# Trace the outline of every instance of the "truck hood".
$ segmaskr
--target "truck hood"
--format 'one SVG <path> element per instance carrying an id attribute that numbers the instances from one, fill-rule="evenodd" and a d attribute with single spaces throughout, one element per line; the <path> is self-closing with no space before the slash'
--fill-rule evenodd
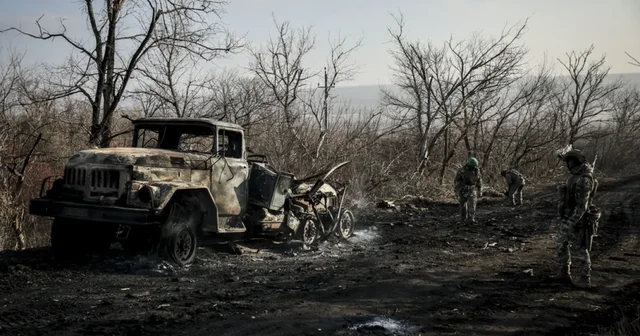
<path id="1" fill-rule="evenodd" d="M 77 152 L 71 156 L 68 163 L 71 165 L 88 164 L 131 165 L 170 168 L 194 168 L 198 166 L 202 166 L 202 163 L 208 159 L 209 155 L 187 153 L 169 150 L 149 148 L 139 148 L 125 147 L 123 148 L 112 148 L 92 149 L 84 150 Z"/>

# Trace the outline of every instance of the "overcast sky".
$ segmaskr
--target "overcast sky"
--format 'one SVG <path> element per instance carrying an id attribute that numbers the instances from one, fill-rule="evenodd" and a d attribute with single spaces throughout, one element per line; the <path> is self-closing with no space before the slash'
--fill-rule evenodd
<path id="1" fill-rule="evenodd" d="M 254 44 L 266 41 L 273 30 L 272 13 L 280 20 L 290 20 L 293 26 L 313 25 L 317 38 L 317 48 L 309 55 L 307 66 L 321 69 L 327 54 L 327 37 L 329 32 L 354 38 L 364 37 L 363 45 L 353 58 L 362 66 L 360 74 L 351 82 L 343 85 L 385 84 L 389 82 L 389 35 L 386 28 L 394 24 L 391 14 L 401 10 L 405 15 L 410 37 L 442 43 L 451 35 L 458 39 L 466 38 L 476 31 L 496 35 L 507 25 L 513 25 L 530 18 L 525 38 L 533 62 L 539 62 L 546 53 L 549 58 L 563 57 L 567 51 L 584 49 L 593 43 L 597 55 L 606 54 L 613 73 L 640 71 L 629 64 L 625 51 L 640 58 L 640 1 L 636 0 L 391 0 L 325 0 L 321 1 L 301 0 L 231 0 L 223 21 L 228 27 L 240 34 L 245 34 Z M 43 24 L 55 30 L 57 18 L 64 17 L 69 30 L 79 38 L 86 37 L 86 27 L 79 0 L 0 0 L 0 29 L 10 26 L 18 26 L 26 30 L 35 31 L 35 19 L 44 14 Z M 11 34 L 0 36 L 3 55 L 8 47 L 27 51 L 27 62 L 43 61 L 60 62 L 70 52 L 62 41 L 42 42 Z M 247 66 L 248 58 L 239 56 L 209 65 L 213 67 Z"/>

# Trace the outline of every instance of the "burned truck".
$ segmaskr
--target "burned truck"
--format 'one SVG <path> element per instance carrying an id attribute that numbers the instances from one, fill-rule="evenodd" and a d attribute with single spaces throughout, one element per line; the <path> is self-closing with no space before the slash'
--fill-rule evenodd
<path id="1" fill-rule="evenodd" d="M 346 185 L 328 181 L 328 177 L 349 162 L 343 162 L 325 172 L 299 180 L 293 174 L 273 169 L 264 155 L 247 155 L 243 129 L 239 125 L 208 119 L 142 118 L 133 121 L 132 147 L 89 149 L 80 151 L 70 156 L 61 177 L 49 177 L 43 181 L 39 197 L 31 200 L 29 212 L 34 215 L 53 218 L 51 229 L 51 245 L 54 256 L 62 259 L 104 252 L 117 240 L 126 251 L 134 253 L 155 252 L 181 266 L 194 262 L 199 242 L 204 235 L 243 235 L 247 238 L 265 237 L 286 242 L 296 239 L 312 245 L 332 237 L 347 239 L 352 236 L 355 226 L 354 214 L 344 206 Z"/>

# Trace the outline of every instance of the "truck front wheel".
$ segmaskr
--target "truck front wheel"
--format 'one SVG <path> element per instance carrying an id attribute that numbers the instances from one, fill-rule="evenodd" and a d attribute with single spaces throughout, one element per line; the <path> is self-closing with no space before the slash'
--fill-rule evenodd
<path id="1" fill-rule="evenodd" d="M 198 237 L 197 232 L 198 222 L 200 218 L 200 212 L 189 207 L 189 203 L 173 202 L 170 206 L 168 215 L 163 226 L 163 249 L 171 261 L 181 266 L 191 264 L 195 259 L 198 246 Z"/>

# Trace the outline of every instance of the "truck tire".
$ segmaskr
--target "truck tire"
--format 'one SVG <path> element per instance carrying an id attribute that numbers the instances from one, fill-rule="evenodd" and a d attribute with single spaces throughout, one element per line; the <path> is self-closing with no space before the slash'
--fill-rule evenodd
<path id="1" fill-rule="evenodd" d="M 311 218 L 307 218 L 302 221 L 299 231 L 300 238 L 304 244 L 309 245 L 313 245 L 317 241 L 319 234 L 319 226 L 316 220 Z"/>
<path id="2" fill-rule="evenodd" d="M 340 217 L 340 222 L 336 230 L 341 238 L 345 240 L 352 237 L 355 230 L 355 218 L 353 214 L 350 210 L 343 210 L 342 214 Z"/>
<path id="3" fill-rule="evenodd" d="M 170 204 L 169 211 L 162 228 L 162 245 L 161 250 L 165 253 L 169 260 L 180 266 L 185 266 L 191 264 L 195 259 L 199 241 L 197 231 L 200 217 L 200 213 L 191 209 L 187 203 L 177 201 Z"/>

